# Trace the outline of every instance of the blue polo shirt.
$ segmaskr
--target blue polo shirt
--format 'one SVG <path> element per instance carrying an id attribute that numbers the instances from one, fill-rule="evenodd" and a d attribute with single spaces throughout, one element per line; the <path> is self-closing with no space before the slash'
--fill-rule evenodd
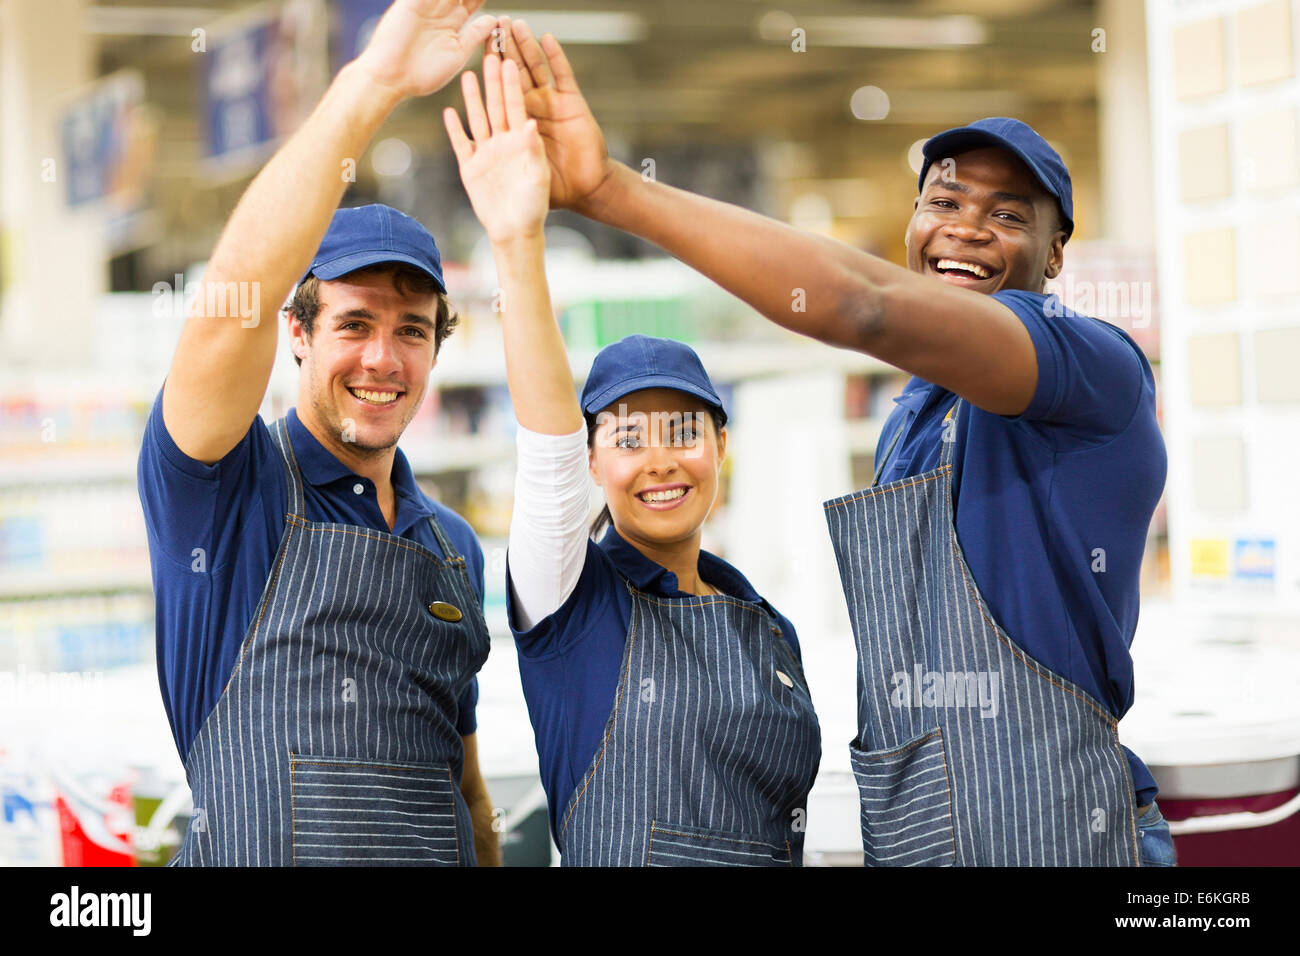
<path id="1" fill-rule="evenodd" d="M 1133 703 L 1134 685 L 1130 647 L 1139 613 L 1139 576 L 1150 520 L 1164 487 L 1167 459 L 1156 417 L 1153 372 L 1139 347 L 1121 329 L 1096 319 L 1065 311 L 1058 298 L 1024 291 L 1003 291 L 993 295 L 1017 315 L 1029 332 L 1037 355 L 1038 381 L 1030 406 L 1020 416 L 999 416 L 963 403 L 956 430 L 952 482 L 957 536 L 976 583 L 999 624 L 1033 659 L 1087 691 L 1119 719 Z M 882 485 L 939 467 L 943 419 L 957 396 L 915 376 L 906 386 L 882 429 L 877 461 L 902 426 L 903 431 L 880 476 Z M 1127 750 L 1139 805 L 1152 802 L 1157 784 L 1140 758 Z"/>
<path id="2" fill-rule="evenodd" d="M 667 597 L 691 597 L 678 589 L 677 576 L 642 554 L 611 527 L 599 543 L 588 540 L 584 568 L 572 594 L 559 609 L 524 632 L 518 629 L 507 558 L 507 610 L 518 651 L 522 686 L 535 733 L 541 779 L 546 793 L 553 837 L 575 789 L 593 763 L 615 702 L 633 603 L 624 578 L 641 592 Z M 701 549 L 697 570 L 704 581 L 730 596 L 759 605 L 773 617 L 798 661 L 802 657 L 793 625 L 760 596 L 738 570 L 720 558 Z"/>
<path id="3" fill-rule="evenodd" d="M 146 425 L 138 466 L 138 487 L 147 527 L 156 609 L 157 665 L 163 701 L 182 762 L 202 725 L 222 695 L 268 579 L 284 529 L 289 487 L 284 462 L 260 415 L 240 442 L 221 460 L 209 466 L 188 457 L 175 445 L 163 422 L 161 389 Z M 427 518 L 432 514 L 465 559 L 471 583 L 482 603 L 484 557 L 469 523 L 444 506 L 431 500 L 418 488 L 403 451 L 396 450 L 391 477 L 395 490 L 396 518 L 391 532 L 381 512 L 373 482 L 352 472 L 316 440 L 290 408 L 287 417 L 290 437 L 304 483 L 305 508 L 308 521 L 357 525 L 405 537 L 445 558 Z M 473 680 L 461 701 L 455 725 L 463 736 L 476 732 L 477 679 Z"/>

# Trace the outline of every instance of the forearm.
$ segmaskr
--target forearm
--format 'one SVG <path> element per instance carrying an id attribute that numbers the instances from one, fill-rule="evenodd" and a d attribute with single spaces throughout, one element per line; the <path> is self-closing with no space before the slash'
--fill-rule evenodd
<path id="1" fill-rule="evenodd" d="M 499 836 L 494 827 L 494 809 L 486 788 L 465 794 L 473 825 L 476 861 L 478 866 L 502 866 L 502 857 Z"/>
<path id="2" fill-rule="evenodd" d="M 540 232 L 535 235 L 493 242 L 493 248 L 501 290 L 501 316 L 508 386 L 519 424 L 530 431 L 552 435 L 567 435 L 578 429 L 583 420 L 575 394 L 574 383 L 563 338 L 555 318 L 544 267 L 544 245 Z"/>
<path id="3" fill-rule="evenodd" d="M 211 256 L 176 350 L 164 398 L 164 418 L 181 451 L 199 460 L 216 461 L 239 441 L 259 408 L 275 355 L 277 309 L 308 265 L 326 230 L 346 187 L 345 160 L 356 161 L 394 104 L 392 94 L 370 82 L 351 64 L 340 72 L 313 113 L 252 181 L 233 212 Z"/>
<path id="4" fill-rule="evenodd" d="M 648 240 L 700 272 L 780 326 L 829 344 L 861 350 L 880 314 L 879 289 L 896 266 L 831 239 L 810 234 L 741 207 L 702 197 L 643 177 L 622 164 L 612 163 L 610 173 L 579 211 L 593 219 Z"/>
<path id="5" fill-rule="evenodd" d="M 233 212 L 210 259 L 208 272 L 223 277 L 261 281 L 269 303 L 278 306 L 304 271 L 321 240 L 349 182 L 348 163 L 354 168 L 372 137 L 396 105 L 394 92 L 370 80 L 353 62 L 340 71 L 311 115 L 255 177 Z"/>

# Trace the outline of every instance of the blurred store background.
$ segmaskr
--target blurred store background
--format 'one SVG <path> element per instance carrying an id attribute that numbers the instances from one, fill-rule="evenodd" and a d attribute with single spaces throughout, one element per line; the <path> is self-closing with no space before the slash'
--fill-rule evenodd
<path id="1" fill-rule="evenodd" d="M 1137 642 L 1137 703 L 1120 736 L 1154 768 L 1184 863 L 1300 863 L 1300 451 L 1300 161 L 1298 151 L 1300 0 L 799 0 L 524 0 L 488 12 L 521 15 L 563 41 L 615 156 L 661 180 L 763 212 L 900 262 L 924 139 L 988 114 L 1016 116 L 1038 128 L 1073 172 L 1077 227 L 1057 289 L 1067 304 L 1121 326 L 1144 347 L 1157 374 L 1170 457 L 1168 489 L 1150 530 Z M 146 413 L 162 382 L 185 313 L 187 293 L 247 181 L 361 44 L 385 0 L 0 0 L 0 864 L 163 863 L 175 847 L 190 801 L 157 688 L 150 575 L 134 466 Z M 634 330 L 692 342 L 732 405 L 731 472 L 705 545 L 730 557 L 798 626 L 827 752 L 809 810 L 808 863 L 861 863 L 856 797 L 845 746 L 854 732 L 853 646 L 820 501 L 869 483 L 880 425 L 906 377 L 877 362 L 788 335 L 653 248 L 574 216 L 553 213 L 548 233 L 551 284 L 578 380 L 597 348 Z M 501 813 L 508 864 L 547 864 L 551 854 L 533 744 L 504 613 L 504 553 L 513 489 L 513 425 L 491 297 L 495 270 L 458 178 L 438 113 L 459 100 L 454 87 L 400 108 L 357 164 L 345 205 L 382 201 L 415 215 L 438 237 L 461 327 L 444 348 L 428 400 L 402 442 L 426 490 L 470 519 L 484 542 L 493 651 L 481 678 L 479 751 Z M 296 367 L 284 347 L 262 410 L 268 421 L 282 415 L 296 395 Z"/>

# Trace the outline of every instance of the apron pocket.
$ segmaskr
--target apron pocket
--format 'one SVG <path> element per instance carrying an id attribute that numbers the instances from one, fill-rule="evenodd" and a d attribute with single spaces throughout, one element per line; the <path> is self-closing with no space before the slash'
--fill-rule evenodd
<path id="1" fill-rule="evenodd" d="M 850 756 L 861 799 L 861 822 L 866 866 L 950 866 L 955 862 L 955 838 L 945 753 L 941 730 L 936 729 L 899 747 L 885 751 L 864 751 L 854 742 L 850 744 Z"/>
<path id="2" fill-rule="evenodd" d="M 293 820 L 294 865 L 303 866 L 376 865 L 459 865 L 461 856 L 456 822 L 455 789 L 449 766 L 442 764 L 417 764 L 291 755 L 290 772 Z"/>
<path id="3" fill-rule="evenodd" d="M 758 837 L 726 831 L 710 830 L 683 825 L 652 821 L 647 861 L 647 866 L 743 866 L 786 867 L 793 866 L 789 841 L 770 842 Z"/>

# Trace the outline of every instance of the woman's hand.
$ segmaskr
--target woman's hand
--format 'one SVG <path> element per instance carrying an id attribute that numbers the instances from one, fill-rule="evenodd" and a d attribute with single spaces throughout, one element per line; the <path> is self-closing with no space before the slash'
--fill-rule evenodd
<path id="1" fill-rule="evenodd" d="M 365 48 L 353 63 L 375 83 L 391 92 L 395 100 L 431 94 L 445 86 L 463 66 L 473 51 L 488 37 L 496 22 L 492 16 L 481 16 L 461 32 L 471 14 L 481 6 L 484 0 L 395 0 L 378 21 Z"/>
<path id="2" fill-rule="evenodd" d="M 536 121 L 526 115 L 518 67 L 513 61 L 485 55 L 483 69 L 486 98 L 480 96 L 476 75 L 470 70 L 462 75 L 462 87 L 472 141 L 467 135 L 454 108 L 444 110 L 444 121 L 459 167 L 461 178 L 476 215 L 494 244 L 541 236 L 548 207 L 550 170 Z"/>

